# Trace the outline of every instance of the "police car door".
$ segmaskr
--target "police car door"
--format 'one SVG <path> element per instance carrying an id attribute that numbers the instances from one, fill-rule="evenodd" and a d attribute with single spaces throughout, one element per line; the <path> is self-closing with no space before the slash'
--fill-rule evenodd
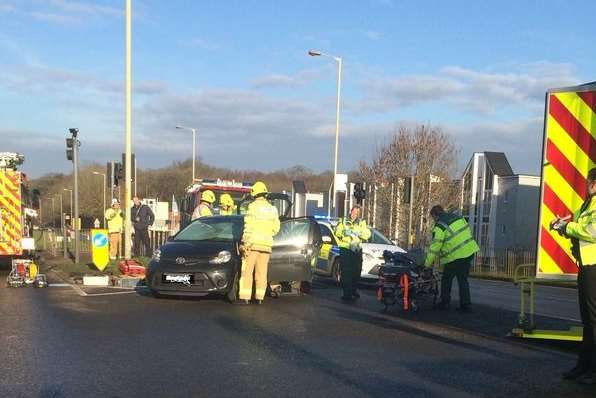
<path id="1" fill-rule="evenodd" d="M 280 232 L 274 237 L 274 241 L 270 265 L 268 272 L 268 280 L 272 282 L 291 281 L 311 281 L 313 269 L 315 265 L 321 245 L 321 234 L 317 223 L 312 217 L 303 217 L 299 218 L 287 219 L 281 222 Z"/>

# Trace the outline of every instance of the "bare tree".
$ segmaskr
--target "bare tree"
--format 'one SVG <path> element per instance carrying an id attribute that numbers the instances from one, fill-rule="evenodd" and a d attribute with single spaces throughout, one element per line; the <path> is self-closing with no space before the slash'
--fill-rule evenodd
<path id="1" fill-rule="evenodd" d="M 397 239 L 401 245 L 406 246 L 411 243 L 415 246 L 423 246 L 429 241 L 429 225 L 428 212 L 433 205 L 440 204 L 447 208 L 456 208 L 458 203 L 459 184 L 454 180 L 457 170 L 457 150 L 453 139 L 436 126 L 420 124 L 415 126 L 402 125 L 396 129 L 388 141 L 378 147 L 370 164 L 363 162 L 359 164 L 360 178 L 367 183 L 369 194 L 365 207 L 365 217 L 379 229 Z M 408 237 L 408 229 L 410 222 L 410 208 L 407 196 L 407 178 L 412 178 L 414 187 L 411 217 L 411 230 L 410 243 Z M 376 207 L 374 205 L 376 195 Z"/>

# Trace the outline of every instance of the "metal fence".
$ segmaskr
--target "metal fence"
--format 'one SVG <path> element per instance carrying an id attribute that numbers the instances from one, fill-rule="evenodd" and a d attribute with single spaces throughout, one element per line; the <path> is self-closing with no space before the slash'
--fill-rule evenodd
<path id="1" fill-rule="evenodd" d="M 62 255 L 64 240 L 62 231 L 59 229 L 43 229 L 34 231 L 34 236 L 36 249 L 42 251 L 48 255 L 54 257 Z M 146 253 L 143 249 L 141 254 L 144 256 L 151 256 L 153 251 L 163 245 L 171 235 L 171 231 L 157 231 L 149 230 L 150 243 L 151 253 Z M 84 229 L 79 232 L 80 242 L 79 250 L 81 254 L 89 254 L 91 251 L 91 229 Z M 74 232 L 67 233 L 66 244 L 68 253 L 74 253 L 75 240 L 74 237 Z M 124 253 L 124 243 L 122 239 L 121 253 Z"/>
<path id="2" fill-rule="evenodd" d="M 502 278 L 513 279 L 515 270 L 518 265 L 527 264 L 536 264 L 536 258 L 535 251 L 531 251 L 526 249 L 495 249 L 485 248 L 476 254 L 471 270 L 471 274 L 475 276 L 481 276 Z M 534 272 L 532 267 L 523 271 L 528 274 L 523 276 L 532 276 Z"/>

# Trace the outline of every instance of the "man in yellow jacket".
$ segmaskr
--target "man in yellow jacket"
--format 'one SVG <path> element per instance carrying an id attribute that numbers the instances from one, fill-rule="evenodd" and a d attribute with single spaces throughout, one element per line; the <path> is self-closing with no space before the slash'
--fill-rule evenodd
<path id="1" fill-rule="evenodd" d="M 203 217 L 212 216 L 213 214 L 213 205 L 216 201 L 215 194 L 210 190 L 206 190 L 202 192 L 200 202 L 193 212 L 191 218 L 193 220 Z"/>
<path id="2" fill-rule="evenodd" d="M 580 209 L 576 211 L 573 217 L 558 218 L 551 223 L 551 228 L 557 231 L 563 236 L 572 240 L 572 253 L 579 265 L 579 270 L 577 279 L 580 313 L 583 326 L 583 338 L 577 364 L 572 370 L 563 373 L 563 379 L 575 379 L 583 384 L 596 385 L 596 254 L 596 198 L 596 168 L 592 168 L 587 175 L 587 196 Z"/>
<path id="3" fill-rule="evenodd" d="M 221 194 L 219 199 L 220 205 L 220 209 L 219 214 L 222 215 L 231 215 L 235 214 L 235 212 L 236 208 L 235 203 L 231 195 L 226 193 L 222 194 Z"/>
<path id="4" fill-rule="evenodd" d="M 112 204 L 111 208 L 106 210 L 105 217 L 108 222 L 109 247 L 110 255 L 110 259 L 113 260 L 117 259 L 119 256 L 122 228 L 123 230 L 123 219 L 119 201 L 116 199 L 112 199 Z"/>
<path id="5" fill-rule="evenodd" d="M 350 301 L 361 296 L 357 290 L 357 286 L 360 280 L 362 269 L 362 243 L 370 239 L 372 233 L 365 220 L 361 219 L 361 209 L 359 205 L 355 205 L 350 212 L 350 218 L 347 220 L 340 219 L 335 229 L 334 233 L 339 240 L 338 244 L 340 252 L 340 282 L 343 289 L 343 294 L 341 299 L 345 301 Z"/>
<path id="6" fill-rule="evenodd" d="M 266 196 L 268 192 L 265 184 L 259 181 L 254 184 L 251 190 L 251 196 L 256 199 L 249 205 L 244 220 L 244 230 L 242 239 L 243 257 L 239 287 L 239 304 L 249 304 L 252 294 L 254 277 L 255 291 L 255 299 L 258 304 L 262 304 L 267 288 L 268 265 L 273 243 L 273 237 L 279 232 L 280 222 L 277 209 L 267 201 Z"/>
<path id="7" fill-rule="evenodd" d="M 441 285 L 441 300 L 435 307 L 439 309 L 448 309 L 451 298 L 451 291 L 453 279 L 457 277 L 459 290 L 459 310 L 468 311 L 471 303 L 468 276 L 473 258 L 475 253 L 479 251 L 479 247 L 473 236 L 468 224 L 465 219 L 458 215 L 445 212 L 442 206 L 438 205 L 431 209 L 430 214 L 435 222 L 432 232 L 433 236 L 431 244 L 425 260 L 425 267 L 431 268 L 437 258 L 444 267 Z"/>

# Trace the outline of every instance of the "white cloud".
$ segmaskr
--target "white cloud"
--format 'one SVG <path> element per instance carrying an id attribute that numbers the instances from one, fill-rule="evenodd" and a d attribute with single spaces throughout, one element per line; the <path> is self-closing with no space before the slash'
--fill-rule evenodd
<path id="1" fill-rule="evenodd" d="M 514 68 L 514 72 L 505 73 L 486 71 L 478 71 L 458 66 L 449 66 L 441 69 L 434 75 L 414 75 L 366 80 L 361 86 L 364 92 L 364 97 L 361 103 L 354 106 L 363 110 L 387 111 L 393 108 L 433 102 L 445 104 L 466 111 L 492 113 L 503 107 L 521 107 L 531 108 L 541 104 L 546 90 L 553 87 L 572 85 L 579 82 L 573 65 L 541 62 L 532 64 L 519 65 Z"/>
<path id="2" fill-rule="evenodd" d="M 320 78 L 321 74 L 321 69 L 305 69 L 298 71 L 295 75 L 279 74 L 271 74 L 259 77 L 255 79 L 251 82 L 251 87 L 256 88 L 263 88 L 286 87 L 299 86 L 304 85 Z"/>
<path id="3" fill-rule="evenodd" d="M 69 14 L 75 14 L 93 16 L 104 16 L 117 17 L 123 15 L 123 8 L 117 8 L 109 6 L 92 3 L 63 0 L 50 0 L 49 4 L 59 10 Z"/>

